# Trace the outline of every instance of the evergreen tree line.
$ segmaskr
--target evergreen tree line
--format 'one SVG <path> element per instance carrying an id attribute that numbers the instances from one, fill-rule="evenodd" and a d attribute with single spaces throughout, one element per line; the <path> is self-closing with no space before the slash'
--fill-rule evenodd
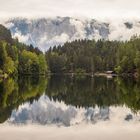
<path id="1" fill-rule="evenodd" d="M 127 73 L 128 74 L 140 73 L 140 38 L 136 36 L 134 36 L 128 41 L 119 41 L 99 40 L 98 41 L 92 40 L 77 40 L 72 42 L 68 42 L 63 45 L 64 46 L 59 46 L 57 47 L 55 46 L 49 49 L 46 53 L 46 58 L 48 62 L 48 66 L 51 72 L 54 73 L 92 73 L 109 71 L 113 71 L 119 74 Z"/>
<path id="2" fill-rule="evenodd" d="M 47 63 L 45 57 L 45 56 L 38 48 L 34 48 L 32 45 L 26 45 L 22 43 L 19 42 L 18 39 L 12 39 L 10 31 L 4 27 L 5 26 L 0 25 L 0 76 L 5 76 L 19 74 L 45 74 L 47 71 Z"/>

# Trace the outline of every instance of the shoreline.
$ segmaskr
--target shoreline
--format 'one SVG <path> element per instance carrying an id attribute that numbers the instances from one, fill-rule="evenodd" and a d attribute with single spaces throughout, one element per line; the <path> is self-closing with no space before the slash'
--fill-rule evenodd
<path id="1" fill-rule="evenodd" d="M 104 77 L 108 78 L 119 77 L 132 77 L 137 79 L 138 77 L 138 75 L 134 73 L 135 74 L 131 73 L 125 73 L 119 74 L 113 73 L 109 74 L 104 72 L 98 72 L 94 73 L 93 74 L 91 73 L 54 73 L 40 74 L 18 74 L 14 76 L 10 76 L 6 74 L 0 75 L 0 79 L 6 79 L 10 77 L 43 77 L 56 75 L 57 77 L 57 75 L 62 76 L 60 75 L 70 76 L 72 77 L 77 76 L 81 77 L 83 76 L 98 77 Z"/>
<path id="2" fill-rule="evenodd" d="M 47 75 L 64 75 L 73 76 L 71 77 L 76 76 L 86 76 L 95 77 L 93 76 L 100 77 L 100 76 L 107 77 L 132 77 L 136 78 L 139 77 L 134 74 L 130 73 L 129 73 L 115 74 L 117 73 L 109 74 L 108 74 L 104 72 L 98 72 L 94 73 L 93 74 L 91 73 L 77 73 L 79 74 L 75 73 L 50 73 Z"/>

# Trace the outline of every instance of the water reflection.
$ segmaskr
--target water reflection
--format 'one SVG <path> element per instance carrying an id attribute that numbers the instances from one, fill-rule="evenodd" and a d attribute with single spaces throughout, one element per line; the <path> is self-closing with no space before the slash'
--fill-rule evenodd
<path id="1" fill-rule="evenodd" d="M 75 125 L 83 123 L 90 123 L 95 124 L 99 122 L 119 123 L 122 123 L 130 121 L 133 122 L 139 122 L 140 118 L 140 114 L 133 114 L 130 109 L 129 109 L 125 107 L 112 107 L 114 106 L 108 107 L 89 107 L 85 108 L 81 107 L 76 107 L 69 105 L 67 105 L 63 102 L 56 101 L 50 100 L 47 96 L 43 95 L 38 101 L 34 101 L 32 104 L 28 103 L 24 104 L 25 105 L 20 106 L 18 110 L 13 111 L 11 117 L 8 122 L 10 123 L 19 124 L 31 124 L 29 123 L 35 124 L 39 124 L 43 125 L 54 124 L 60 126 L 68 126 Z"/>
<path id="2" fill-rule="evenodd" d="M 13 112 L 9 121 L 15 123 L 27 123 L 31 122 L 32 123 L 47 124 L 52 124 L 54 123 L 59 124 L 63 124 L 67 126 L 71 125 L 70 124 L 71 119 L 75 117 L 77 112 L 75 107 L 69 106 L 65 106 L 65 104 L 63 103 L 56 102 L 50 101 L 48 97 L 46 96 L 42 96 L 36 103 L 36 101 L 31 104 L 27 103 L 20 107 L 17 111 L 13 111 Z"/>
<path id="3" fill-rule="evenodd" d="M 19 106 L 25 102 L 33 102 L 36 98 L 36 100 L 43 94 L 46 87 L 47 83 L 46 79 L 42 77 L 43 78 L 26 77 L 22 78 L 14 79 L 10 78 L 2 81 L 0 83 L 0 123 L 2 123 L 6 121 L 10 116 L 12 112 L 13 109 L 17 109 Z"/>
<path id="4" fill-rule="evenodd" d="M 14 124 L 25 124 L 32 123 L 44 125 L 52 124 L 61 125 L 67 126 L 74 125 L 81 123 L 91 123 L 95 124 L 101 121 L 104 122 L 139 122 L 140 116 L 139 117 L 140 103 L 140 83 L 130 78 L 123 79 L 119 78 L 108 79 L 104 77 L 93 77 L 95 78 L 87 77 L 76 77 L 64 76 L 51 76 L 50 78 L 38 77 L 27 77 L 15 79 L 8 79 L 0 82 L 0 123 L 8 122 Z"/>
<path id="5" fill-rule="evenodd" d="M 46 90 L 46 94 L 51 98 L 55 100 L 63 101 L 68 105 L 70 104 L 75 106 L 92 107 L 98 106 L 101 107 L 111 106 L 112 105 L 117 106 L 121 106 L 125 105 L 126 106 L 135 112 L 139 111 L 140 109 L 140 83 L 131 78 L 129 78 L 123 79 L 118 77 L 112 79 L 108 79 L 104 77 L 97 77 L 93 78 L 87 77 L 81 79 L 77 78 L 72 78 L 64 76 L 65 77 L 55 76 L 50 79 L 48 86 Z"/>

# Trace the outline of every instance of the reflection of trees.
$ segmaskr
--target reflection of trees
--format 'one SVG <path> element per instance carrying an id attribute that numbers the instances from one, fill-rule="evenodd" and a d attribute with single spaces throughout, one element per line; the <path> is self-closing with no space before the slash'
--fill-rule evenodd
<path id="1" fill-rule="evenodd" d="M 20 78 L 17 80 L 12 79 L 10 78 L 6 80 L 1 81 L 0 84 L 0 120 L 1 124 L 3 122 L 9 118 L 11 114 L 12 110 L 18 108 L 19 105 L 23 103 L 29 101 L 27 102 L 31 102 L 35 99 L 38 99 L 44 92 L 46 87 L 47 81 L 45 78 L 41 78 L 23 77 L 25 78 Z"/>
<path id="2" fill-rule="evenodd" d="M 130 79 L 125 79 L 117 78 L 108 80 L 107 78 L 101 77 L 97 77 L 93 78 L 85 77 L 86 78 L 79 80 L 81 79 L 66 77 L 52 77 L 49 82 L 46 92 L 47 95 L 55 100 L 62 100 L 67 104 L 69 104 L 77 106 L 85 106 L 83 107 L 99 105 L 97 106 L 102 107 L 113 105 L 117 106 L 118 105 L 125 105 L 132 109 L 134 111 L 138 111 L 140 108 L 140 87 L 138 82 L 134 82 L 134 80 Z"/>
<path id="3" fill-rule="evenodd" d="M 121 104 L 125 104 L 126 105 L 134 111 L 134 112 L 140 110 L 140 84 L 138 80 L 137 82 L 132 79 L 125 79 L 117 78 L 116 80 L 118 88 L 117 88 L 119 93 L 120 97 L 119 97 Z"/>
<path id="4" fill-rule="evenodd" d="M 109 81 L 105 78 L 96 78 L 92 79 L 88 77 L 82 78 L 84 79 L 74 78 L 72 79 L 68 77 L 61 77 L 63 78 L 57 77 L 52 77 L 49 82 L 48 86 L 46 93 L 48 95 L 54 99 L 59 100 L 63 100 L 67 103 L 65 104 L 71 104 L 77 106 L 85 106 L 83 107 L 90 106 L 94 106 L 98 103 L 99 106 L 106 105 L 104 106 L 108 106 L 111 104 L 108 100 L 112 101 L 113 103 L 114 97 L 112 94 L 114 90 L 115 86 L 112 81 L 112 80 Z"/>

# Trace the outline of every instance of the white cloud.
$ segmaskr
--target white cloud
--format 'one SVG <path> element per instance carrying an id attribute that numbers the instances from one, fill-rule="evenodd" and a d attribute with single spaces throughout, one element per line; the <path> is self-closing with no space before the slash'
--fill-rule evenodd
<path id="1" fill-rule="evenodd" d="M 6 22 L 8 23 L 3 23 L 3 24 L 6 28 L 10 28 L 9 29 L 13 27 L 15 25 L 11 22 Z"/>
<path id="2" fill-rule="evenodd" d="M 89 39 L 93 39 L 97 40 L 103 38 L 105 38 L 111 40 L 128 40 L 134 35 L 140 35 L 140 24 L 139 19 L 135 19 L 135 18 L 125 20 L 123 19 L 119 20 L 115 19 L 103 20 L 97 20 L 76 18 L 58 18 L 54 17 L 56 18 L 46 18 L 46 20 L 35 20 L 28 18 L 26 19 L 27 29 L 23 32 L 22 28 L 13 22 L 7 19 L 4 23 L 3 20 L 1 23 L 10 29 L 11 27 L 12 35 L 15 39 L 16 36 L 19 40 L 21 42 L 29 44 L 33 44 L 33 46 L 35 46 L 39 47 L 42 51 L 46 51 L 50 46 L 59 45 L 63 45 L 66 41 L 70 42 L 77 39 L 85 39 L 83 38 Z M 127 24 L 133 27 L 127 28 L 125 24 L 123 23 L 129 23 Z M 59 25 L 52 24 L 59 20 Z M 22 20 L 18 23 L 25 23 Z M 36 29 L 36 24 L 39 26 Z M 39 21 L 37 24 L 35 21 Z M 68 20 L 63 20 L 65 19 L 70 19 Z"/>
<path id="3" fill-rule="evenodd" d="M 44 36 L 40 38 L 39 44 L 41 45 L 45 43 L 46 43 L 47 39 L 48 41 L 47 35 L 44 35 Z"/>
<path id="4" fill-rule="evenodd" d="M 73 18 L 71 19 L 70 20 L 71 25 L 75 26 L 76 30 L 75 34 L 73 35 L 72 40 L 78 39 L 82 39 L 86 38 L 85 31 L 85 24 L 81 21 Z"/>
<path id="5" fill-rule="evenodd" d="M 70 40 L 69 36 L 65 33 L 61 33 L 61 35 L 59 35 L 55 36 L 50 39 L 47 38 L 47 35 L 45 35 L 41 37 L 39 42 L 37 43 L 37 47 L 38 45 L 40 49 L 44 52 L 45 51 L 51 46 L 58 45 L 56 46 L 64 44 L 65 42 L 70 41 Z"/>
<path id="6" fill-rule="evenodd" d="M 63 33 L 59 36 L 56 36 L 51 39 L 52 42 L 57 42 L 64 43 L 69 40 L 69 36 L 65 33 Z"/>
<path id="7" fill-rule="evenodd" d="M 29 34 L 25 35 L 22 35 L 21 32 L 18 31 L 14 33 L 16 34 L 13 35 L 13 38 L 18 38 L 19 41 L 23 43 L 27 43 L 28 45 L 29 36 L 30 38 Z"/>
<path id="8" fill-rule="evenodd" d="M 96 18 L 100 18 L 123 17 L 139 17 L 140 13 L 140 7 L 139 9 L 140 1 L 138 0 L 90 0 L 75 0 L 77 1 L 69 0 L 43 0 L 23 0 L 22 2 L 19 0 L 0 0 L 0 15 L 1 17 L 22 16 L 34 17 L 39 16 L 80 16 Z"/>
<path id="9" fill-rule="evenodd" d="M 94 35 L 89 37 L 89 39 L 93 39 L 94 38 L 97 42 L 97 40 L 102 39 L 102 35 L 101 37 L 98 30 L 95 30 Z"/>
<path id="10" fill-rule="evenodd" d="M 120 22 L 114 21 L 116 22 L 111 22 L 109 27 L 110 29 L 110 33 L 108 38 L 111 40 L 121 40 L 123 41 L 128 40 L 134 35 L 140 35 L 140 23 L 138 21 L 134 21 L 130 22 L 132 24 L 132 28 L 130 28 L 130 29 L 126 27 L 124 23 L 127 21 L 120 21 L 122 22 L 118 21 Z"/>

